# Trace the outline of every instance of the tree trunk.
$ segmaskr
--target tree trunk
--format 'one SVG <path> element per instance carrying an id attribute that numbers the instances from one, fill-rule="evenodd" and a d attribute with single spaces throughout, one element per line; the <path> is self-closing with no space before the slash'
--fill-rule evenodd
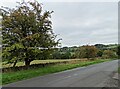
<path id="1" fill-rule="evenodd" d="M 30 62 L 32 62 L 28 59 L 25 59 L 25 66 L 28 68 L 30 66 Z"/>
<path id="2" fill-rule="evenodd" d="M 30 58 L 25 58 L 24 62 L 25 60 L 25 66 L 28 68 L 30 66 L 30 62 L 32 62 L 28 59 Z M 25 48 L 25 52 L 27 52 L 27 48 Z M 28 56 L 28 54 L 25 55 Z"/>
<path id="3" fill-rule="evenodd" d="M 16 60 L 13 65 L 14 69 L 17 63 L 17 60 Z"/>

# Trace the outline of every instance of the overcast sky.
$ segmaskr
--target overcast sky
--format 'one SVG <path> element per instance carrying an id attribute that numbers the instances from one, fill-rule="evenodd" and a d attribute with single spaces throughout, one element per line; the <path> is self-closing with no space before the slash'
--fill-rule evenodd
<path id="1" fill-rule="evenodd" d="M 52 15 L 53 29 L 55 34 L 59 34 L 57 38 L 62 38 L 62 42 L 61 40 L 62 46 L 77 46 L 87 44 L 92 44 L 103 43 L 105 44 L 118 43 L 118 6 L 117 8 L 118 3 L 116 2 L 43 2 L 43 6 L 44 10 L 47 10 L 54 11 L 54 13 Z M 3 2 L 2 5 L 9 5 L 9 7 L 15 6 L 15 2 L 10 2 L 10 0 L 8 4 L 8 0 L 5 1 L 7 2 Z M 38 0 L 39 2 L 41 1 L 39 0 Z"/>

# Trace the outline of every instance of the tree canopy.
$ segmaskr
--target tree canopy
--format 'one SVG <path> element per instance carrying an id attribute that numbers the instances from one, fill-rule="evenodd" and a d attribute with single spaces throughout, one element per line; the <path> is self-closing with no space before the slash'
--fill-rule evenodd
<path id="1" fill-rule="evenodd" d="M 53 11 L 45 11 L 43 12 L 41 4 L 36 1 L 33 2 L 29 1 L 30 2 L 25 2 L 19 3 L 19 5 L 15 8 L 9 9 L 11 8 L 5 8 L 1 9 L 3 18 L 2 23 L 2 28 L 3 46 L 3 59 L 7 60 L 9 64 L 10 63 L 14 63 L 14 65 L 15 65 L 17 61 L 25 61 L 25 65 L 27 66 L 30 65 L 30 62 L 37 59 L 46 59 L 49 55 L 54 47 L 58 46 L 59 42 L 60 39 L 56 40 L 56 36 L 53 31 L 52 27 L 52 23 L 50 19 L 51 17 L 51 13 L 53 13 Z"/>
<path id="2" fill-rule="evenodd" d="M 92 58 L 92 59 L 96 57 L 98 49 L 94 46 L 86 45 L 85 46 L 81 46 L 76 52 L 77 59 L 78 58 L 88 58 L 88 59 Z"/>

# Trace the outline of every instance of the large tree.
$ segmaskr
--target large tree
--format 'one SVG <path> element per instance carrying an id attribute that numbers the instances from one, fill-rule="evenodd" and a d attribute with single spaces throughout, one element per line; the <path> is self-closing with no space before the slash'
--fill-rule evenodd
<path id="1" fill-rule="evenodd" d="M 111 50 L 104 50 L 102 57 L 103 58 L 117 58 L 116 52 L 115 52 Z"/>
<path id="2" fill-rule="evenodd" d="M 95 46 L 85 45 L 86 46 L 81 46 L 76 52 L 76 56 L 77 58 L 81 58 L 94 59 L 97 55 L 98 50 Z"/>
<path id="3" fill-rule="evenodd" d="M 53 32 L 52 25 L 52 23 L 50 19 L 51 17 L 51 13 L 53 13 L 53 11 L 45 11 L 43 12 L 41 5 L 41 4 L 36 1 L 32 2 L 28 1 L 30 2 L 25 2 L 19 3 L 19 5 L 15 8 L 11 9 L 9 8 L 5 8 L 1 9 L 3 18 L 2 23 L 2 27 L 3 45 L 3 59 L 7 60 L 9 64 L 10 63 L 14 63 L 14 67 L 16 65 L 17 61 L 24 61 L 26 66 L 29 66 L 31 61 L 38 59 L 46 59 L 49 55 L 51 53 L 52 49 L 53 48 L 59 44 L 59 40 L 56 40 L 55 42 L 56 36 Z"/>

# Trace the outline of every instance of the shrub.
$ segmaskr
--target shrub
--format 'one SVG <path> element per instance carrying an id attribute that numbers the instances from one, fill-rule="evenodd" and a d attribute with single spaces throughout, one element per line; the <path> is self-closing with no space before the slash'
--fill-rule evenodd
<path id="1" fill-rule="evenodd" d="M 117 56 L 115 52 L 111 50 L 105 50 L 103 53 L 102 58 L 106 59 L 107 58 L 117 58 Z"/>

